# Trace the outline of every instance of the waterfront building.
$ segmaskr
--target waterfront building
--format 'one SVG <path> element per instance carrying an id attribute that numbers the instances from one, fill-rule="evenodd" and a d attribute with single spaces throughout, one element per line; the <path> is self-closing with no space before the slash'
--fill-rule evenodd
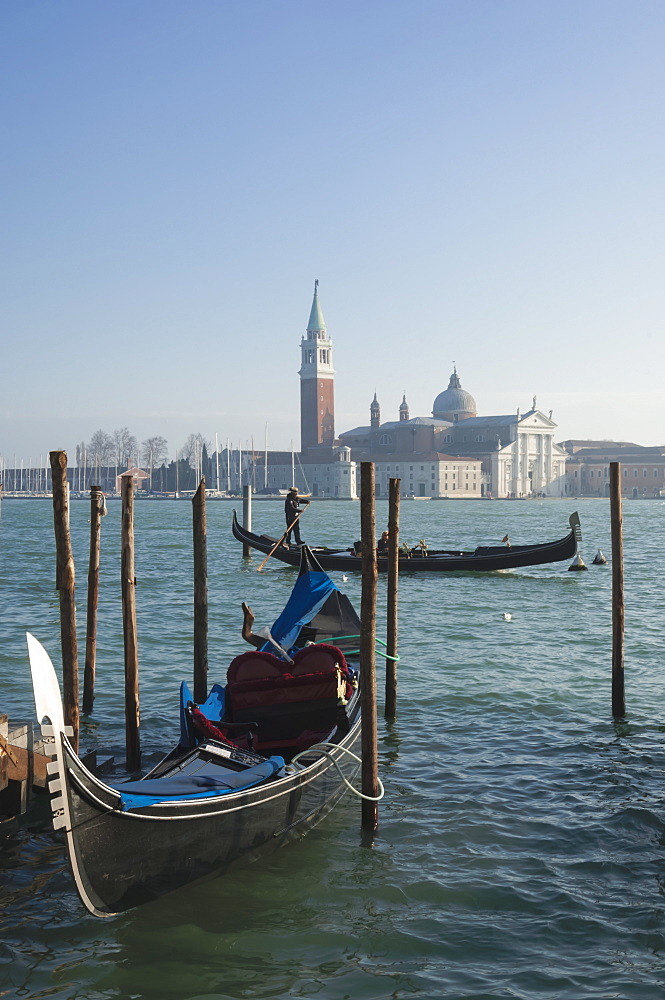
<path id="1" fill-rule="evenodd" d="M 405 394 L 398 410 L 398 420 L 381 423 L 379 402 L 375 393 L 370 409 L 370 423 L 339 434 L 341 442 L 349 446 L 355 461 L 370 460 L 393 467 L 408 465 L 408 473 L 429 473 L 413 479 L 413 484 L 420 495 L 451 496 L 451 475 L 456 472 L 455 496 L 468 495 L 503 497 L 520 497 L 533 495 L 560 496 L 565 494 L 566 451 L 554 442 L 555 422 L 537 409 L 535 396 L 531 408 L 522 414 L 519 409 L 514 414 L 494 416 L 478 416 L 475 398 L 463 388 L 455 368 L 447 388 L 435 397 L 431 417 L 410 417 Z M 460 482 L 469 489 L 460 493 Z"/>
<path id="2" fill-rule="evenodd" d="M 566 495 L 585 497 L 609 497 L 609 466 L 611 462 L 621 462 L 621 495 L 626 498 L 650 498 L 662 496 L 665 489 L 665 446 L 647 447 L 628 442 L 581 440 L 568 440 L 561 443 L 567 454 L 566 471 Z"/>

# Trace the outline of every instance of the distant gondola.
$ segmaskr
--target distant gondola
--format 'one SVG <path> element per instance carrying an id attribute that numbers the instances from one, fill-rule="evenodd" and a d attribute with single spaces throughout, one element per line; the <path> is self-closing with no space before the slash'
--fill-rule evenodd
<path id="1" fill-rule="evenodd" d="M 214 685 L 204 705 L 194 706 L 188 685 L 182 684 L 180 714 L 180 743 L 142 779 L 111 786 L 94 776 L 77 755 L 67 737 L 58 682 L 48 654 L 33 636 L 27 635 L 37 714 L 53 760 L 50 766 L 54 828 L 64 829 L 72 872 L 82 902 L 94 915 L 109 916 L 153 900 L 179 887 L 221 873 L 240 859 L 250 860 L 304 834 L 330 811 L 358 770 L 358 759 L 346 752 L 358 747 L 361 727 L 358 671 L 350 668 L 341 649 L 322 639 L 359 633 L 359 619 L 346 599 L 304 548 L 299 576 L 286 606 L 269 633 L 282 649 L 280 656 L 271 644 L 239 654 L 229 666 L 226 686 Z"/>
<path id="2" fill-rule="evenodd" d="M 563 561 L 574 557 L 581 541 L 581 531 L 578 513 L 574 512 L 569 518 L 570 532 L 565 537 L 553 542 L 528 545 L 505 544 L 492 546 L 479 546 L 472 551 L 445 550 L 413 548 L 406 552 L 400 549 L 399 570 L 410 571 L 469 571 L 488 572 Z M 256 535 L 240 526 L 235 510 L 233 514 L 232 530 L 236 539 L 264 553 L 273 552 L 273 558 L 296 567 L 300 560 L 300 548 L 277 545 L 278 539 L 265 535 Z M 310 546 L 310 550 L 324 570 L 360 570 L 362 561 L 352 548 L 338 549 Z M 379 554 L 378 561 L 379 572 L 387 570 L 388 558 Z"/>

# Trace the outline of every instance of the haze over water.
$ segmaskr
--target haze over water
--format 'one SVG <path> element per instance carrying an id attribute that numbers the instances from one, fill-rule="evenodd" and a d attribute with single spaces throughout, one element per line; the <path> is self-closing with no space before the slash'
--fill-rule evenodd
<path id="1" fill-rule="evenodd" d="M 665 986 L 665 852 L 663 658 L 663 501 L 625 502 L 627 719 L 615 724 L 610 715 L 611 633 L 611 568 L 590 565 L 597 548 L 610 555 L 608 501 L 579 501 L 587 573 L 569 573 L 567 563 L 496 574 L 402 575 L 400 582 L 400 648 L 398 718 L 392 725 L 379 718 L 380 772 L 386 788 L 375 845 L 362 848 L 359 833 L 360 804 L 350 796 L 306 839 L 250 866 L 109 921 L 92 918 L 81 907 L 43 798 L 18 831 L 0 842 L 0 997 L 169 1000 L 325 1000 L 402 998 L 654 1000 Z M 136 504 L 136 562 L 144 770 L 176 741 L 178 686 L 192 671 L 192 506 L 186 501 Z M 0 707 L 15 722 L 34 717 L 24 633 L 27 628 L 59 659 L 59 634 L 51 503 L 39 501 L 4 501 L 0 523 L 2 697 Z M 230 531 L 232 503 L 208 503 L 211 681 L 223 679 L 228 661 L 242 648 L 240 601 L 249 600 L 259 627 L 273 622 L 291 589 L 295 571 L 272 560 L 257 574 L 261 554 L 246 562 Z M 402 541 L 471 548 L 509 536 L 515 543 L 551 540 L 565 535 L 573 501 L 402 502 Z M 97 694 L 93 717 L 84 723 L 81 745 L 124 760 L 122 641 L 119 583 L 119 504 L 112 502 L 103 524 Z M 313 503 L 302 517 L 306 541 L 351 544 L 359 535 L 359 504 Z M 77 567 L 80 646 L 83 650 L 89 503 L 73 502 L 71 517 Z M 254 503 L 254 528 L 276 534 L 282 531 L 281 503 Z M 358 606 L 360 576 L 333 576 Z M 385 584 L 379 586 L 379 634 L 384 635 Z M 387 519 L 386 503 L 378 503 L 377 528 Z M 382 706 L 383 664 L 379 660 L 379 699 Z"/>

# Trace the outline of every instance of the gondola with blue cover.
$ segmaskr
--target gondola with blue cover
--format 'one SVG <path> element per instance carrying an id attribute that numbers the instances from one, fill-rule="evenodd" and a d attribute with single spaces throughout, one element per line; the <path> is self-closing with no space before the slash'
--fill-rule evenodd
<path id="1" fill-rule="evenodd" d="M 182 683 L 180 702 L 180 740 L 167 756 L 142 779 L 111 785 L 101 781 L 78 757 L 67 735 L 57 677 L 45 649 L 28 633 L 28 645 L 37 713 L 52 761 L 49 765 L 54 827 L 64 831 L 73 876 L 81 899 L 91 913 L 106 917 L 156 899 L 186 884 L 219 874 L 241 860 L 248 861 L 304 834 L 331 810 L 357 772 L 360 731 L 359 669 L 351 666 L 334 638 L 347 643 L 360 632 L 358 618 L 350 604 L 307 550 L 303 550 L 299 575 L 288 602 L 262 647 L 243 652 L 229 664 L 226 685 L 214 684 L 204 704 L 195 705 L 188 684 Z"/>

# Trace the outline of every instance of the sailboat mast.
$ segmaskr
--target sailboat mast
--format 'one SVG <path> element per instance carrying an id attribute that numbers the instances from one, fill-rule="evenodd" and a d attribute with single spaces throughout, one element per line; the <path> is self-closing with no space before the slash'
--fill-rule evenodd
<path id="1" fill-rule="evenodd" d="M 267 422 L 265 426 L 264 469 L 264 490 L 267 490 L 268 482 L 268 425 Z"/>
<path id="2" fill-rule="evenodd" d="M 216 458 L 216 487 L 218 494 L 220 491 L 219 468 L 219 443 L 218 434 L 216 431 L 215 436 Z"/>

